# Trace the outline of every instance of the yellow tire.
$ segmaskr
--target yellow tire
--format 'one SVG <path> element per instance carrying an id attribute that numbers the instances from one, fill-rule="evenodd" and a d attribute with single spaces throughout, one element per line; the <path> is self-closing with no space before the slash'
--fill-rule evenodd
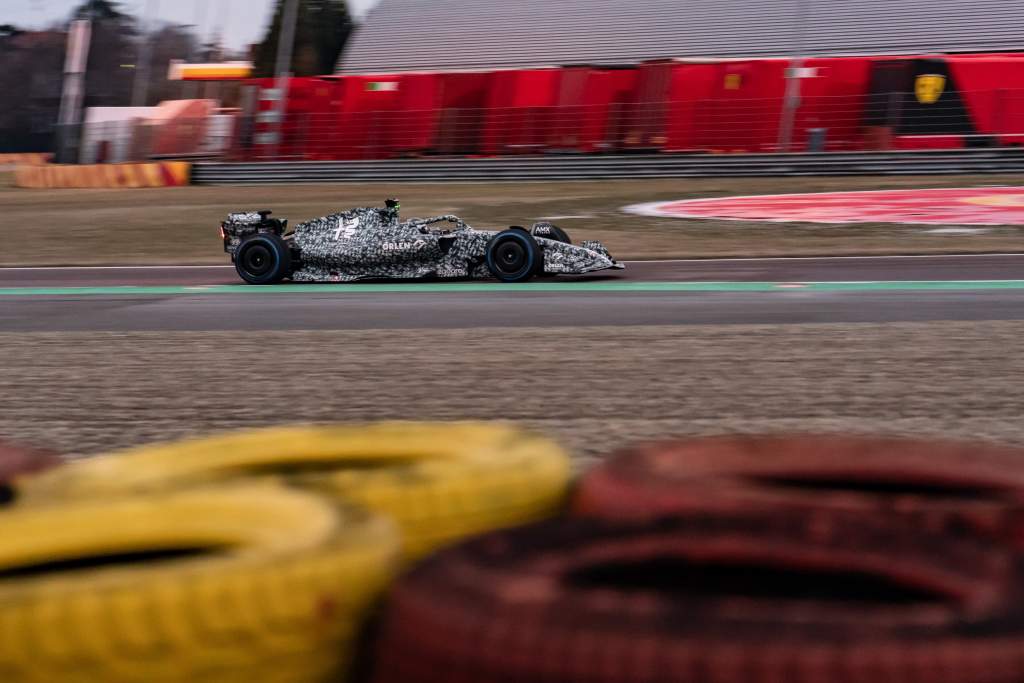
<path id="1" fill-rule="evenodd" d="M 551 441 L 502 424 L 454 423 L 439 424 L 398 422 L 361 426 L 304 426 L 258 430 L 154 446 L 78 461 L 20 482 L 19 494 L 25 501 L 60 500 L 70 496 L 104 496 L 194 485 L 243 477 L 265 477 L 316 490 L 390 516 L 399 524 L 407 557 L 413 560 L 447 543 L 484 531 L 540 519 L 556 512 L 563 502 L 572 472 L 567 454 Z"/>
<path id="2" fill-rule="evenodd" d="M 315 495 L 271 485 L 250 484 L 74 502 L 64 505 L 15 507 L 0 515 L 0 680 L 34 682 L 234 682 L 256 683 L 321 681 L 344 671 L 358 625 L 393 574 L 399 554 L 397 533 L 390 521 L 358 509 L 343 509 Z"/>

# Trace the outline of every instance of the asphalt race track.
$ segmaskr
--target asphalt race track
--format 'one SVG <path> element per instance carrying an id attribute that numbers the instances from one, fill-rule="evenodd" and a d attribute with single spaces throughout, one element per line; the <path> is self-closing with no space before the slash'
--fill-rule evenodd
<path id="1" fill-rule="evenodd" d="M 0 332 L 57 331 L 423 329 L 714 324 L 790 324 L 814 322 L 892 322 L 1024 320 L 1024 254 L 1001 255 L 698 260 L 627 262 L 627 270 L 585 277 L 540 280 L 520 286 L 488 282 L 366 283 L 347 285 L 291 285 L 256 287 L 241 285 L 231 266 L 0 269 Z"/>

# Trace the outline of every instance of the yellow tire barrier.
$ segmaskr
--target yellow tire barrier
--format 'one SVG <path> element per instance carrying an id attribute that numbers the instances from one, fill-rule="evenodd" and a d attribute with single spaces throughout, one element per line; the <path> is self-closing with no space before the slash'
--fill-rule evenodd
<path id="1" fill-rule="evenodd" d="M 0 167 L 19 165 L 42 165 L 48 163 L 51 158 L 50 153 L 2 153 L 0 156 Z"/>
<path id="2" fill-rule="evenodd" d="M 30 507 L 16 507 L 0 514 L 0 680 L 15 683 L 144 683 L 305 683 L 342 675 L 353 649 L 356 630 L 392 575 L 398 552 L 397 534 L 389 521 L 356 509 L 346 511 L 317 496 L 277 486 L 252 484 Z"/>
<path id="3" fill-rule="evenodd" d="M 102 498 L 120 493 L 157 490 L 246 477 L 270 477 L 356 503 L 391 517 L 399 524 L 407 557 L 414 559 L 450 542 L 484 531 L 540 519 L 556 512 L 562 505 L 571 475 L 568 455 L 553 442 L 506 425 L 476 424 L 383 423 L 367 426 L 294 427 L 266 429 L 153 446 L 78 461 L 21 481 L 17 492 L 23 501 L 58 500 L 71 496 Z"/>
<path id="4" fill-rule="evenodd" d="M 147 163 L 105 164 L 93 165 L 20 165 L 16 168 L 14 177 L 16 187 L 39 189 L 80 188 L 142 188 L 171 187 L 189 185 L 191 164 L 187 162 L 153 162 Z"/>

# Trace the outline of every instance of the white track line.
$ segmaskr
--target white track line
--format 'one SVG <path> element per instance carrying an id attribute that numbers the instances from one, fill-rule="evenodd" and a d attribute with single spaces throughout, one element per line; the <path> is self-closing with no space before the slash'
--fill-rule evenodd
<path id="1" fill-rule="evenodd" d="M 1002 257 L 1023 257 L 1024 253 L 973 253 L 969 254 L 876 255 L 830 256 L 765 257 L 704 258 L 626 261 L 623 263 L 704 263 L 727 262 L 797 261 L 812 260 L 878 260 L 903 259 L 973 258 Z"/>
<path id="2" fill-rule="evenodd" d="M 233 269 L 233 266 L 212 264 L 210 265 L 148 265 L 126 266 L 58 266 L 36 267 L 4 267 L 0 268 L 0 272 L 5 271 L 51 271 L 74 270 L 170 270 L 193 269 Z"/>
<path id="3" fill-rule="evenodd" d="M 762 262 L 783 261 L 831 260 L 836 261 L 851 260 L 937 259 L 960 258 L 1023 257 L 1024 253 L 983 253 L 979 254 L 888 255 L 822 256 L 770 257 L 695 258 L 683 259 L 645 260 L 623 261 L 627 264 L 670 263 Z M 102 270 L 171 270 L 194 269 L 218 269 L 233 270 L 233 265 L 140 265 L 138 266 L 58 266 L 36 267 L 0 267 L 0 272 L 9 271 L 79 271 Z"/>

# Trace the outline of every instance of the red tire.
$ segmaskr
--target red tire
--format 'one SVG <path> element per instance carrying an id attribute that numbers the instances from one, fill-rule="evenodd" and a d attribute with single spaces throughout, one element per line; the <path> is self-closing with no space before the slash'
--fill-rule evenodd
<path id="1" fill-rule="evenodd" d="M 984 444 L 870 437 L 793 435 L 713 437 L 648 444 L 619 452 L 587 474 L 581 482 L 572 506 L 579 513 L 622 519 L 641 519 L 661 515 L 713 510 L 730 511 L 756 508 L 806 510 L 837 509 L 910 518 L 919 526 L 928 528 L 961 523 L 1003 539 L 1012 539 L 1018 547 L 1024 548 L 1024 525 L 1019 511 L 1024 500 L 1024 449 Z"/>
<path id="2" fill-rule="evenodd" d="M 930 533 L 854 515 L 822 514 L 716 515 L 667 518 L 641 523 L 582 518 L 557 520 L 480 538 L 434 556 L 397 583 L 384 611 L 373 683 L 658 683 L 879 682 L 1011 683 L 1024 679 L 1024 604 L 1016 587 L 1021 575 L 1019 563 L 1009 552 L 962 533 Z"/>
<path id="3" fill-rule="evenodd" d="M 48 452 L 29 449 L 0 441 L 0 506 L 11 503 L 16 497 L 16 489 L 10 484 L 17 476 L 43 470 L 56 465 L 60 462 L 56 456 Z"/>

